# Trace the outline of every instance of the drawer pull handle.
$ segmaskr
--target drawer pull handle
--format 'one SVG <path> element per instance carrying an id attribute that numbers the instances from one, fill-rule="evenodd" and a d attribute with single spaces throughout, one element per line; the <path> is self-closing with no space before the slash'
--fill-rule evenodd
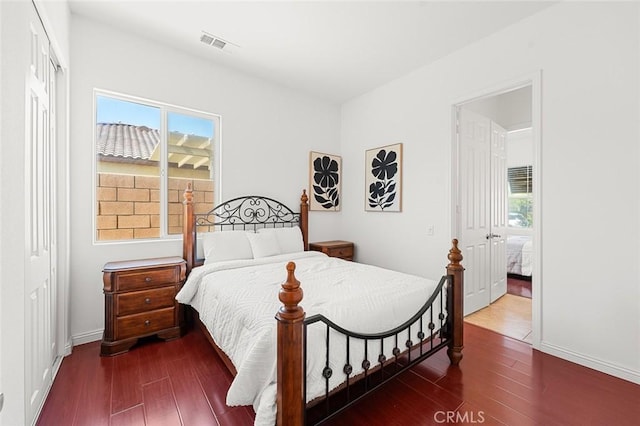
<path id="1" fill-rule="evenodd" d="M 145 298 L 144 302 L 145 304 L 149 304 L 151 303 L 151 299 L 149 298 Z"/>
<path id="2" fill-rule="evenodd" d="M 145 282 L 149 282 L 153 279 L 150 277 L 146 277 L 145 280 Z"/>
<path id="3" fill-rule="evenodd" d="M 149 326 L 151 322 L 149 321 L 151 320 L 145 320 L 144 324 L 145 326 Z"/>

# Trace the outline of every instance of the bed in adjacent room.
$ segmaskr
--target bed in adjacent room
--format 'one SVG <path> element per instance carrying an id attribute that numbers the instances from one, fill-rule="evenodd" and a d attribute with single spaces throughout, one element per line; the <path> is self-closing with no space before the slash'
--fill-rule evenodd
<path id="1" fill-rule="evenodd" d="M 193 215 L 191 193 L 189 188 L 185 193 L 184 252 L 190 274 L 177 299 L 195 309 L 198 321 L 235 377 L 227 396 L 227 405 L 252 405 L 256 413 L 256 424 L 304 424 L 334 415 L 364 391 L 373 389 L 417 362 L 446 347 L 452 363 L 457 364 L 462 357 L 462 277 L 461 256 L 455 241 L 450 253 L 446 276 L 433 280 L 329 257 L 320 252 L 308 251 L 308 198 L 303 193 L 300 213 L 295 213 L 281 203 L 265 197 L 241 197 L 222 204 L 205 215 Z M 198 244 L 202 244 L 203 260 L 198 257 Z M 198 229 L 211 230 L 215 231 L 198 236 Z"/>
<path id="2" fill-rule="evenodd" d="M 506 249 L 507 255 L 507 273 L 510 274 L 527 277 L 531 277 L 533 268 L 532 260 L 533 254 L 532 237 L 524 235 L 512 235 L 507 237 L 507 245 Z"/>

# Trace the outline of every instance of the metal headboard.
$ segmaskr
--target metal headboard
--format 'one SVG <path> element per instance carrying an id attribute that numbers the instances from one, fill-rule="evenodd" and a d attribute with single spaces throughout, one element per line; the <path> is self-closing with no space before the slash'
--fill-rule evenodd
<path id="1" fill-rule="evenodd" d="M 195 227 L 208 227 L 210 231 L 217 230 L 254 230 L 267 227 L 272 228 L 290 226 L 300 226 L 300 213 L 295 213 L 288 207 L 280 202 L 267 197 L 259 196 L 243 196 L 224 202 L 205 214 L 194 214 L 194 223 Z"/>
<path id="2" fill-rule="evenodd" d="M 248 230 L 255 231 L 261 228 L 272 228 L 300 226 L 303 236 L 304 248 L 308 249 L 307 229 L 308 217 L 308 199 L 304 189 L 301 198 L 300 212 L 297 213 L 283 203 L 271 198 L 256 195 L 238 197 L 220 204 L 208 212 L 196 214 L 193 211 L 193 201 L 191 185 L 190 184 L 184 194 L 184 219 L 183 242 L 183 253 L 186 260 L 188 270 L 203 263 L 203 259 L 197 257 L 197 232 L 204 232 L 234 230 Z"/>

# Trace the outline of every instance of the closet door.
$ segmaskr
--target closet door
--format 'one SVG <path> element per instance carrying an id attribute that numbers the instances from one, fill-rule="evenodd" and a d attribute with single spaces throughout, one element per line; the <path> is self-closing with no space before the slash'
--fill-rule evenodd
<path id="1" fill-rule="evenodd" d="M 50 77 L 51 67 L 49 53 L 49 41 L 35 9 L 30 7 L 25 31 L 29 31 L 30 43 L 29 65 L 27 63 L 26 93 L 25 182 L 27 191 L 24 195 L 26 217 L 25 240 L 26 245 L 25 262 L 25 381 L 26 417 L 27 423 L 31 424 L 42 403 L 43 399 L 52 379 L 52 368 L 54 356 L 52 344 L 55 340 L 55 311 L 53 307 L 56 302 L 55 295 L 52 291 L 52 276 L 56 275 L 52 267 L 52 230 L 55 225 L 52 221 L 55 203 L 52 193 L 55 183 L 52 173 L 53 156 L 55 151 L 52 146 L 50 123 Z"/>

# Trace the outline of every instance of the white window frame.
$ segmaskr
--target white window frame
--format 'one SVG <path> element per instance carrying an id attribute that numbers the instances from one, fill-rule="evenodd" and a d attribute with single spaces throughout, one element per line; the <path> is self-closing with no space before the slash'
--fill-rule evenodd
<path id="1" fill-rule="evenodd" d="M 212 164 L 213 169 L 214 197 L 214 206 L 219 204 L 222 197 L 221 191 L 222 187 L 221 179 L 222 175 L 222 119 L 221 115 L 153 100 L 96 88 L 93 91 L 93 125 L 92 132 L 93 136 L 92 179 L 92 223 L 93 245 L 142 243 L 165 241 L 174 241 L 182 238 L 182 234 L 168 234 L 168 159 L 166 154 L 168 141 L 168 113 L 184 114 L 212 120 L 214 122 L 213 151 L 214 158 Z M 147 238 L 119 240 L 97 240 L 97 233 L 97 151 L 96 147 L 97 103 L 97 96 L 108 97 L 122 101 L 138 103 L 160 109 L 160 171 L 160 236 L 156 238 Z"/>

